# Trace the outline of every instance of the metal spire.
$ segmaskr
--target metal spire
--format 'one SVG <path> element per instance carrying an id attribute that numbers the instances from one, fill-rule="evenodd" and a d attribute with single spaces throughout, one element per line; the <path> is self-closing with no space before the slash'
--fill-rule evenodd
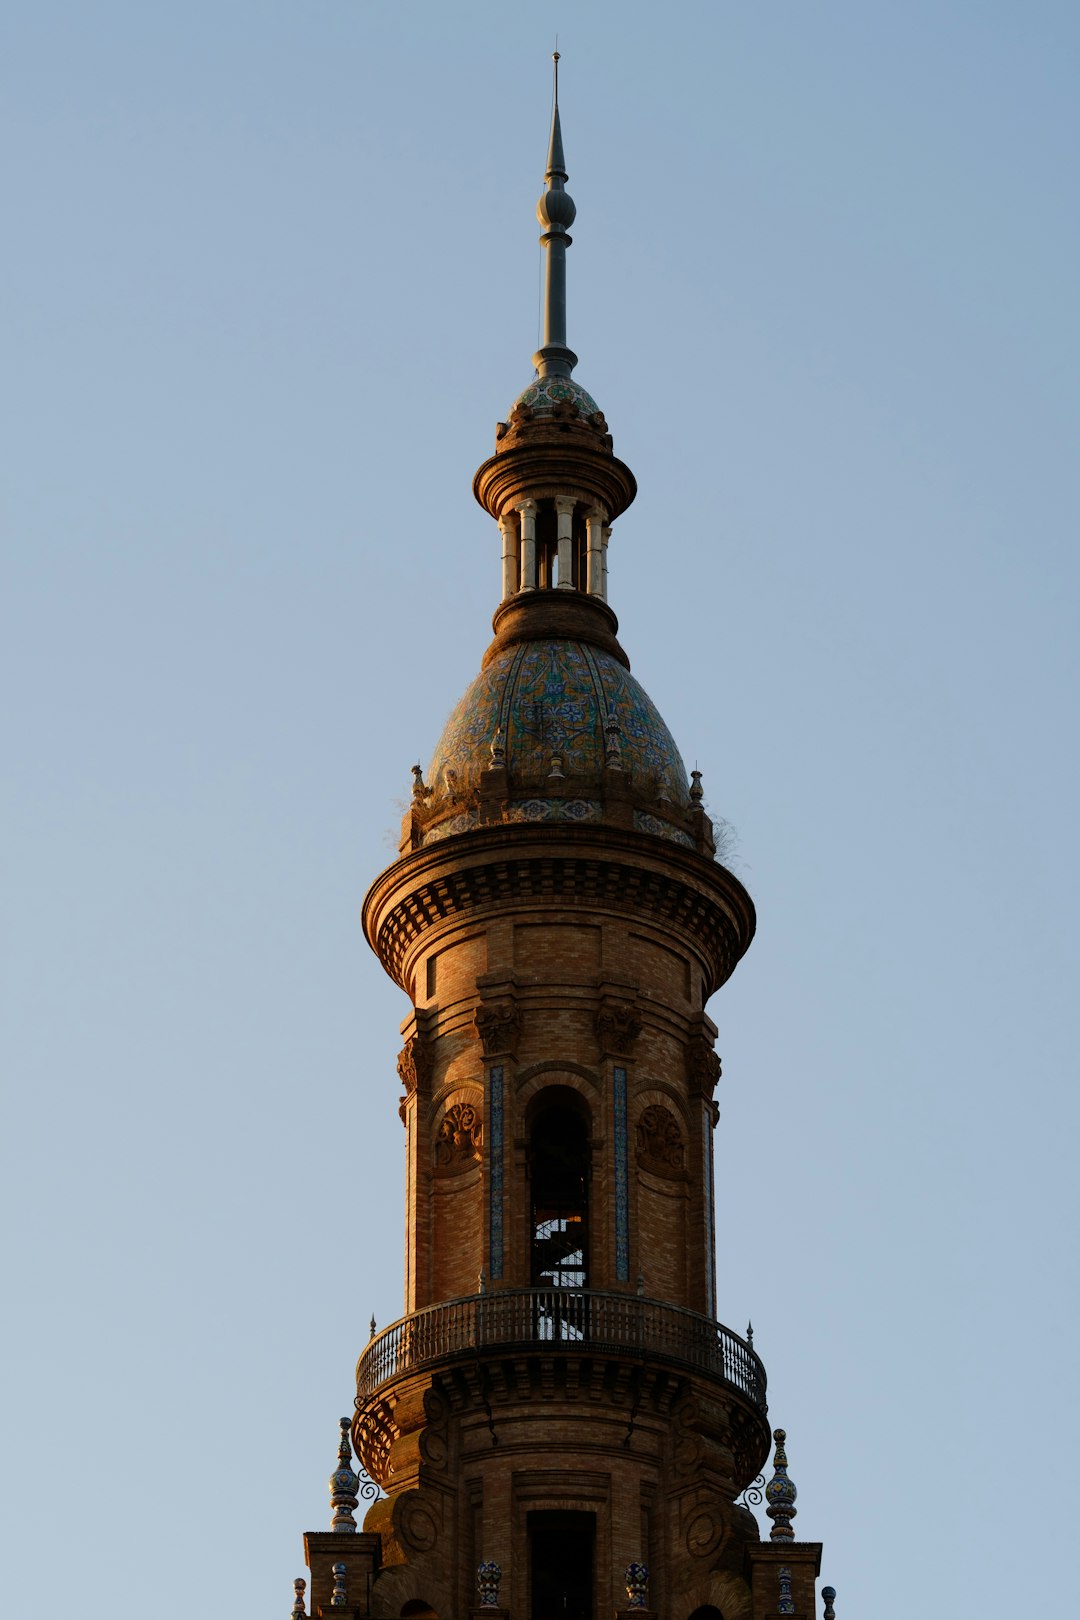
<path id="1" fill-rule="evenodd" d="M 546 188 L 537 206 L 537 218 L 544 228 L 540 241 L 546 251 L 546 269 L 544 299 L 543 344 L 533 359 L 540 376 L 570 376 L 578 359 L 566 342 L 566 250 L 573 240 L 568 233 L 576 215 L 576 206 L 564 186 L 568 177 L 565 166 L 558 99 L 558 67 L 560 52 L 553 52 L 554 72 L 554 101 L 545 180 Z"/>

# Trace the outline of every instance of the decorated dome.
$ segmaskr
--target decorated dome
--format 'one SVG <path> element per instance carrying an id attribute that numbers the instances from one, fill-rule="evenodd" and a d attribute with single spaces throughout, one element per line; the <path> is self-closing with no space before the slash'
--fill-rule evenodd
<path id="1" fill-rule="evenodd" d="M 473 682 L 450 716 L 429 768 L 428 781 L 434 791 L 467 792 L 479 785 L 481 773 L 492 764 L 493 744 L 504 753 L 509 781 L 525 786 L 550 778 L 553 766 L 568 778 L 601 778 L 613 745 L 621 755 L 621 766 L 638 789 L 652 788 L 657 799 L 682 807 L 688 803 L 689 783 L 683 760 L 667 726 L 644 689 L 616 657 L 601 648 L 577 640 L 547 638 L 504 647 Z"/>
<path id="2" fill-rule="evenodd" d="M 569 376 L 548 375 L 536 377 L 521 393 L 513 404 L 528 406 L 534 414 L 553 411 L 556 405 L 565 402 L 572 404 L 580 416 L 588 418 L 599 414 L 600 408 L 590 394 Z"/>

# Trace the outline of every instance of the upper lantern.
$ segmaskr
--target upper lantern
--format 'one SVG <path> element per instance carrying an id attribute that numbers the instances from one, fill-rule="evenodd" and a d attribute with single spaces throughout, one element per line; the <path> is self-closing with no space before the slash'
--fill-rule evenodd
<path id="1" fill-rule="evenodd" d="M 712 826 L 703 808 L 697 771 L 691 780 L 670 731 L 631 671 L 617 636 L 618 622 L 608 603 L 608 544 L 613 522 L 633 501 L 637 487 L 631 469 L 615 457 L 605 418 L 592 397 L 571 376 L 578 359 L 566 342 L 566 255 L 576 208 L 568 192 L 559 108 L 557 52 L 555 90 L 543 194 L 537 208 L 546 260 L 543 342 L 534 357 L 536 374 L 497 429 L 495 452 L 476 473 L 473 493 L 498 523 L 502 538 L 502 592 L 482 670 L 452 714 L 425 776 L 418 765 L 401 847 L 404 853 L 452 836 L 516 822 L 595 823 L 641 833 L 710 857 L 715 849 Z"/>

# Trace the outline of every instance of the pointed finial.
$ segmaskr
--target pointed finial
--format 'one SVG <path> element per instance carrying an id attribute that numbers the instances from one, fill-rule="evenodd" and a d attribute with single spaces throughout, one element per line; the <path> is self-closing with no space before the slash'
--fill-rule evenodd
<path id="1" fill-rule="evenodd" d="M 353 1512 L 358 1505 L 359 1477 L 352 1467 L 352 1453 L 349 1418 L 343 1416 L 339 1421 L 339 1432 L 338 1465 L 329 1478 L 329 1491 L 332 1510 L 331 1531 L 355 1533 L 357 1528 Z"/>
<path id="2" fill-rule="evenodd" d="M 546 188 L 537 206 L 537 218 L 544 230 L 540 238 L 546 256 L 543 331 L 543 344 L 533 359 L 540 376 L 570 376 L 578 358 L 566 344 L 566 288 L 565 251 L 572 241 L 568 231 L 576 216 L 576 206 L 564 186 L 568 176 L 565 163 L 558 98 L 558 68 L 560 52 L 554 52 L 554 95 L 545 180 Z"/>
<path id="3" fill-rule="evenodd" d="M 751 1349 L 753 1348 L 753 1337 L 754 1331 L 752 1326 L 752 1322 L 748 1321 L 746 1332 L 746 1340 Z"/>
<path id="4" fill-rule="evenodd" d="M 702 771 L 695 769 L 691 771 L 692 784 L 690 788 L 689 797 L 694 804 L 699 804 L 703 799 L 703 790 L 701 785 Z"/>
<path id="5" fill-rule="evenodd" d="M 776 1429 L 773 1436 L 776 1446 L 773 1464 L 774 1473 L 765 1490 L 766 1499 L 769 1505 L 766 1510 L 767 1514 L 774 1522 L 770 1535 L 771 1540 L 793 1540 L 795 1536 L 790 1522 L 796 1515 L 795 1501 L 797 1494 L 795 1484 L 788 1478 L 785 1446 L 786 1434 L 784 1430 Z"/>
<path id="6" fill-rule="evenodd" d="M 369 1338 L 374 1339 L 376 1332 L 376 1319 L 372 1314 L 369 1324 Z"/>
<path id="7" fill-rule="evenodd" d="M 424 782 L 422 768 L 419 762 L 411 768 L 413 779 L 413 798 L 421 800 L 428 796 L 428 791 Z"/>
<path id="8" fill-rule="evenodd" d="M 795 1607 L 792 1595 L 792 1580 L 790 1567 L 781 1566 L 778 1572 L 779 1591 L 778 1614 L 795 1614 Z"/>
<path id="9" fill-rule="evenodd" d="M 496 729 L 492 737 L 490 748 L 491 765 L 493 769 L 499 769 L 506 766 L 506 755 L 504 733 L 500 724 Z"/>
<path id="10" fill-rule="evenodd" d="M 822 1587 L 821 1596 L 825 1605 L 824 1612 L 824 1620 L 835 1620 L 835 1614 L 833 1605 L 836 1595 L 835 1589 L 831 1587 Z"/>
<path id="11" fill-rule="evenodd" d="M 306 1615 L 304 1597 L 306 1589 L 306 1579 L 298 1578 L 293 1581 L 294 1599 L 291 1611 L 292 1620 L 301 1620 Z"/>
<path id="12" fill-rule="evenodd" d="M 347 1607 L 346 1566 L 342 1561 L 332 1565 L 333 1581 L 333 1588 L 331 1602 L 331 1607 Z"/>

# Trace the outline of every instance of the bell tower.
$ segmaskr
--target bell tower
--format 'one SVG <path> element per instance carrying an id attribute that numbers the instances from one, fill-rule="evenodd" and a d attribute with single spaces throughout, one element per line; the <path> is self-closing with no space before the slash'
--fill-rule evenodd
<path id="1" fill-rule="evenodd" d="M 332 1532 L 309 1538 L 313 1613 L 343 1607 L 380 1617 L 596 1620 L 625 1612 L 674 1620 L 759 1620 L 774 1614 L 812 1615 L 821 1547 L 793 1539 L 794 1497 L 780 1430 L 767 1497 L 773 1528 L 766 1542 L 742 1496 L 764 1469 L 771 1445 L 764 1369 L 751 1340 L 717 1322 L 715 1278 L 726 1235 L 717 1231 L 712 1154 L 720 1064 L 706 1002 L 730 977 L 754 936 L 755 910 L 744 887 L 718 860 L 697 770 L 688 774 L 670 730 L 633 674 L 608 597 L 608 540 L 637 491 L 594 398 L 576 381 L 566 325 L 566 257 L 576 210 L 567 187 L 557 79 L 544 185 L 537 211 L 546 258 L 543 346 L 472 487 L 500 534 L 500 597 L 480 671 L 452 713 L 426 772 L 417 767 L 396 861 L 375 880 L 363 904 L 363 931 L 385 970 L 412 1001 L 398 1063 L 406 1164 L 405 1300 L 402 1319 L 374 1333 L 359 1357 L 352 1439 L 364 1468 L 384 1491 L 355 1532 L 348 1440 L 344 1435 Z"/>

